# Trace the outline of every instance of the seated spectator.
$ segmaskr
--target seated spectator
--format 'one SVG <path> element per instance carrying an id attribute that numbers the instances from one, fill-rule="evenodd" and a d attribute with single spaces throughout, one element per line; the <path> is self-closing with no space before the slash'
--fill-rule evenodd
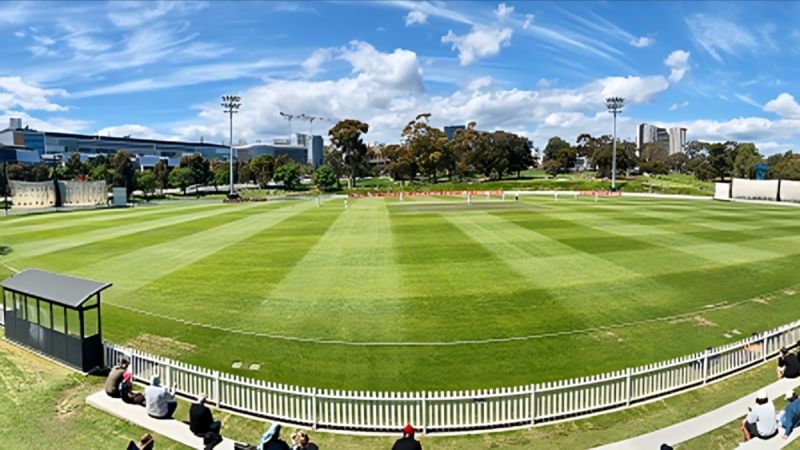
<path id="1" fill-rule="evenodd" d="M 144 393 L 146 401 L 146 407 L 148 415 L 154 418 L 163 419 L 171 419 L 177 407 L 177 402 L 174 398 L 176 388 L 168 389 L 160 385 L 160 379 L 158 374 L 152 374 L 150 386 L 146 387 Z"/>
<path id="2" fill-rule="evenodd" d="M 120 385 L 119 390 L 120 396 L 125 403 L 141 405 L 145 405 L 145 397 L 142 393 L 133 391 L 132 374 L 129 370 L 123 373 L 123 379 Z"/>
<path id="3" fill-rule="evenodd" d="M 120 398 L 119 386 L 123 379 L 123 375 L 127 370 L 129 365 L 129 361 L 123 357 L 118 364 L 111 369 L 105 383 L 104 389 L 107 395 L 114 398 Z"/>
<path id="4" fill-rule="evenodd" d="M 129 442 L 127 450 L 154 450 L 154 438 L 148 433 L 141 437 L 140 442 L 138 445 L 133 441 Z"/>
<path id="5" fill-rule="evenodd" d="M 393 446 L 391 450 L 421 450 L 422 448 L 420 443 L 414 438 L 415 432 L 414 428 L 410 424 L 403 427 L 403 437 L 397 440 Z"/>
<path id="6" fill-rule="evenodd" d="M 786 394 L 785 398 L 788 403 L 783 412 L 780 419 L 784 432 L 783 439 L 788 439 L 788 437 L 791 433 L 800 423 L 800 402 L 794 391 L 790 391 Z"/>
<path id="7" fill-rule="evenodd" d="M 745 442 L 749 441 L 751 438 L 756 437 L 763 439 L 768 439 L 776 435 L 778 431 L 776 415 L 774 405 L 769 400 L 765 390 L 762 390 L 757 393 L 756 400 L 756 405 L 749 409 L 747 417 L 743 420 L 741 428 Z"/>
<path id="8" fill-rule="evenodd" d="M 790 353 L 786 347 L 782 347 L 780 350 L 780 355 L 778 359 L 777 375 L 779 379 L 782 378 L 787 378 L 792 379 L 800 376 L 800 361 L 797 354 Z"/>
<path id="9" fill-rule="evenodd" d="M 257 447 L 257 450 L 291 450 L 287 443 L 279 438 L 281 426 L 274 422 L 262 437 Z"/>
<path id="10" fill-rule="evenodd" d="M 316 444 L 310 442 L 310 438 L 308 434 L 303 430 L 299 430 L 293 435 L 296 438 L 293 440 L 294 446 L 293 444 L 292 450 L 320 450 Z"/>
<path id="11" fill-rule="evenodd" d="M 206 433 L 211 432 L 220 434 L 221 422 L 217 421 L 214 421 L 211 410 L 205 405 L 206 395 L 201 393 L 196 402 L 191 405 L 189 413 L 190 419 L 190 429 L 196 436 L 205 436 Z"/>

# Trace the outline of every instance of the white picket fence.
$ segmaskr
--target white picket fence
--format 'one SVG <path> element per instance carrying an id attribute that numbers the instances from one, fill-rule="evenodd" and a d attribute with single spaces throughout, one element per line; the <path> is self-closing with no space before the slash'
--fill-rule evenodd
<path id="1" fill-rule="evenodd" d="M 267 382 L 214 371 L 160 357 L 110 343 L 105 343 L 105 362 L 110 366 L 124 356 L 130 358 L 135 379 L 146 384 L 155 370 L 165 385 L 177 384 L 179 394 L 190 397 L 203 393 L 219 408 L 271 420 L 314 428 L 369 433 L 395 433 L 407 424 L 412 424 L 427 433 L 463 434 L 492 429 L 510 429 L 579 418 L 603 412 L 613 411 L 687 390 L 721 379 L 766 361 L 777 354 L 782 346 L 793 347 L 800 337 L 800 320 L 726 346 L 662 362 L 594 376 L 514 387 L 461 391 L 388 392 L 348 391 L 302 387 Z"/>

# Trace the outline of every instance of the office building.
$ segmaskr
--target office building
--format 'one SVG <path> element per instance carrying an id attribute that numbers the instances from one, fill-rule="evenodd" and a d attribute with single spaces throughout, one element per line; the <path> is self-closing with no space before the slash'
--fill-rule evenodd
<path id="1" fill-rule="evenodd" d="M 669 153 L 670 155 L 683 152 L 686 146 L 686 135 L 687 129 L 680 127 L 673 127 L 669 129 Z"/>
<path id="2" fill-rule="evenodd" d="M 672 154 L 683 151 L 686 141 L 686 128 L 674 127 L 669 130 L 649 124 L 643 123 L 637 127 L 636 138 L 636 142 L 637 150 L 641 150 L 647 143 L 656 143 L 668 154 Z"/>
<path id="3" fill-rule="evenodd" d="M 457 125 L 453 126 L 445 126 L 444 128 L 444 132 L 448 140 L 452 140 L 455 136 L 458 131 L 462 131 L 466 129 L 467 128 L 463 125 Z"/>

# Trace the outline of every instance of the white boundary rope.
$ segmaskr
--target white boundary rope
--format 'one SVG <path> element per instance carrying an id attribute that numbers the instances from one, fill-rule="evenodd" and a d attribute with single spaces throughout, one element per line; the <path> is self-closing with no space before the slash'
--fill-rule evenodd
<path id="1" fill-rule="evenodd" d="M 378 342 L 307 338 L 266 333 L 251 330 L 237 329 L 183 319 L 106 301 L 104 303 L 118 308 L 145 315 L 184 324 L 228 333 L 258 337 L 291 342 L 361 347 L 437 347 L 490 344 L 532 340 L 563 336 L 585 334 L 624 328 L 651 323 L 678 320 L 715 310 L 731 308 L 760 299 L 767 298 L 791 288 L 787 287 L 764 295 L 732 303 L 722 302 L 689 312 L 667 316 L 588 328 L 568 330 L 502 338 L 494 338 L 471 340 L 437 341 L 397 342 Z"/>

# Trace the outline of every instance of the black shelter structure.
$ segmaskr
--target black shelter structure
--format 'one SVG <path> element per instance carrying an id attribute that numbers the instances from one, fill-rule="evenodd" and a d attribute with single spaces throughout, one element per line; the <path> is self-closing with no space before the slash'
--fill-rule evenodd
<path id="1" fill-rule="evenodd" d="M 29 269 L 16 274 L 0 283 L 3 289 L 3 315 L 5 326 L 5 336 L 9 340 L 43 353 L 83 372 L 104 366 L 100 306 L 100 293 L 112 284 L 52 273 L 37 269 Z"/>

